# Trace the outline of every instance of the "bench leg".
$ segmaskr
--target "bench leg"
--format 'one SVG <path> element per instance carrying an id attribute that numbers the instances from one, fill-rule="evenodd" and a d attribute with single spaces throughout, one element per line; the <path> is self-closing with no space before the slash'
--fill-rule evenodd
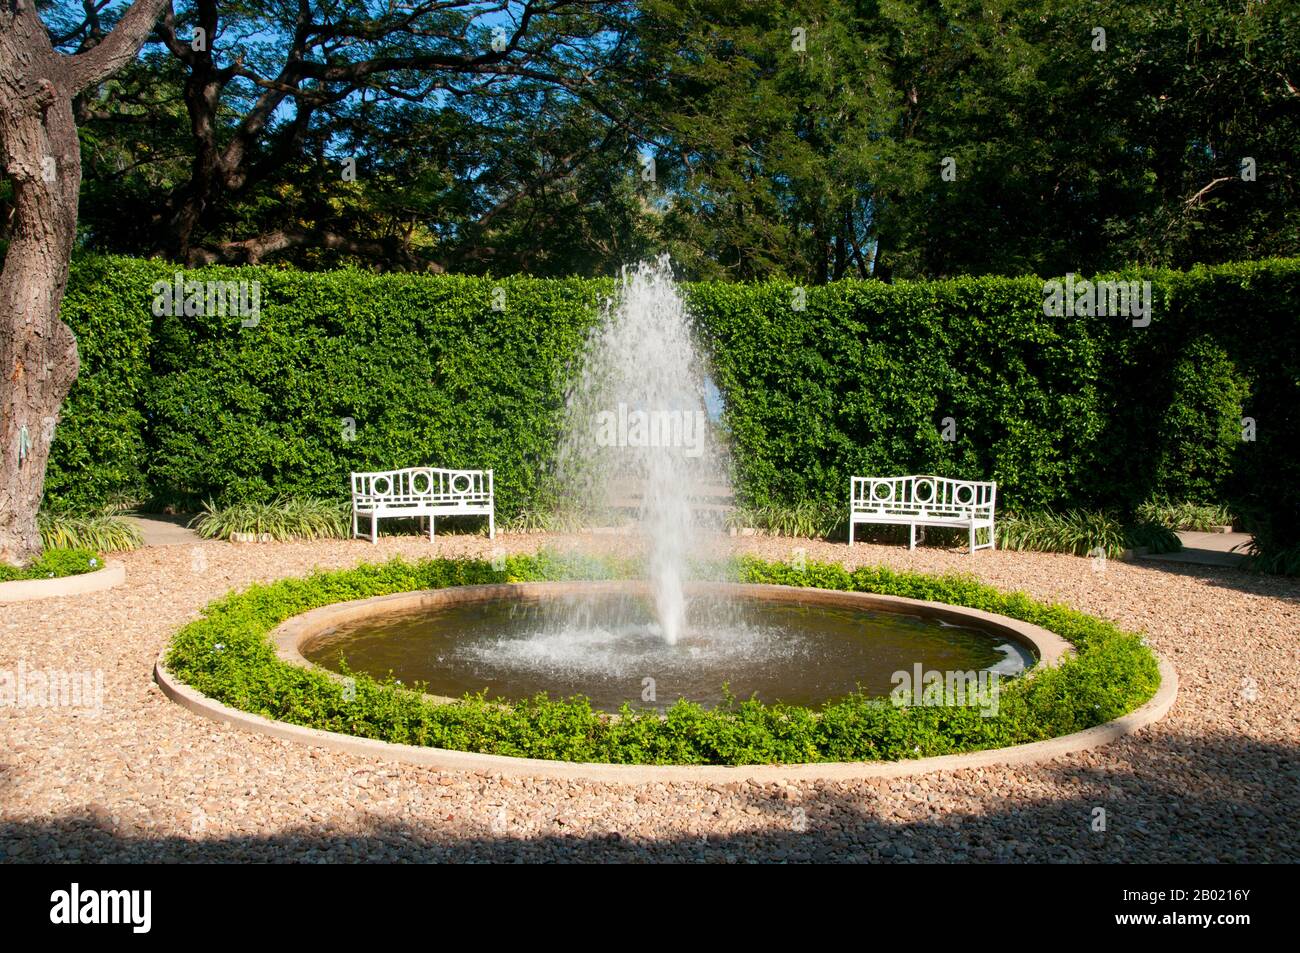
<path id="1" fill-rule="evenodd" d="M 434 517 L 430 515 L 426 517 L 428 527 L 429 541 L 433 543 L 435 534 Z"/>
<path id="2" fill-rule="evenodd" d="M 976 545 L 976 530 L 975 525 L 972 521 L 969 528 L 969 549 L 971 554 L 975 553 Z"/>
<path id="3" fill-rule="evenodd" d="M 376 513 L 371 513 L 371 540 L 372 544 L 377 544 L 377 522 L 378 518 Z"/>
<path id="4" fill-rule="evenodd" d="M 356 538 L 358 534 L 358 515 L 354 505 L 352 512 L 352 533 L 351 538 Z"/>
<path id="5" fill-rule="evenodd" d="M 854 533 L 854 522 L 851 516 L 850 520 L 848 544 L 850 548 L 854 545 L 855 540 Z"/>
<path id="6" fill-rule="evenodd" d="M 494 513 L 489 512 L 489 539 L 492 540 L 495 538 Z"/>
<path id="7" fill-rule="evenodd" d="M 914 550 L 916 545 L 916 523 L 909 523 L 909 550 Z"/>

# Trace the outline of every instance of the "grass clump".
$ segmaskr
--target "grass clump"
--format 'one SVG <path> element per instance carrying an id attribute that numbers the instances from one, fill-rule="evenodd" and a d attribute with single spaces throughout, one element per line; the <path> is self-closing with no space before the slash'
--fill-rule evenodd
<path id="1" fill-rule="evenodd" d="M 1176 503 L 1153 500 L 1140 505 L 1135 513 L 1139 521 L 1157 524 L 1171 530 L 1208 532 L 1219 526 L 1233 526 L 1234 516 L 1226 506 L 1217 504 L 1201 504 L 1188 502 Z"/>
<path id="2" fill-rule="evenodd" d="M 739 506 L 727 513 L 726 522 L 729 529 L 753 528 L 773 535 L 797 538 L 831 538 L 837 536 L 847 537 L 847 506 L 810 500 L 806 500 L 792 505 Z"/>
<path id="3" fill-rule="evenodd" d="M 237 534 L 267 535 L 274 541 L 332 539 L 348 538 L 351 534 L 351 517 L 350 504 L 331 500 L 297 496 L 281 496 L 269 501 L 246 501 L 220 507 L 209 501 L 205 503 L 202 510 L 190 523 L 200 537 L 207 539 L 228 539 Z"/>
<path id="4" fill-rule="evenodd" d="M 1126 549 L 1143 547 L 1152 552 L 1174 552 L 1182 547 L 1173 531 L 1158 523 L 1141 520 L 1127 524 L 1108 513 L 1079 510 L 1058 512 L 1048 510 L 1026 514 L 1007 514 L 997 520 L 997 545 L 1006 550 L 1064 553 L 1083 556 L 1103 554 L 1109 558 L 1120 558 Z"/>
<path id="5" fill-rule="evenodd" d="M 138 528 L 120 516 L 108 511 L 81 513 L 59 511 L 38 513 L 38 527 L 45 550 L 64 549 L 87 549 L 102 552 L 132 551 L 143 546 L 143 539 Z"/>
<path id="6" fill-rule="evenodd" d="M 819 709 L 736 699 L 714 710 L 681 700 L 662 713 L 624 707 L 616 719 L 594 710 L 585 698 L 553 699 L 543 695 L 511 705 L 476 694 L 451 704 L 435 704 L 413 688 L 359 674 L 347 688 L 325 673 L 279 661 L 267 634 L 283 620 L 322 605 L 397 592 L 462 585 L 548 579 L 622 576 L 627 566 L 542 555 L 509 557 L 499 569 L 478 560 L 395 561 L 254 586 L 216 601 L 175 636 L 164 663 L 177 678 L 222 703 L 273 719 L 385 741 L 512 756 L 627 764 L 740 764 L 903 759 L 1027 743 L 1091 727 L 1126 713 L 1151 698 L 1159 683 L 1157 662 L 1140 638 L 1104 621 L 1061 606 L 1040 603 L 1021 593 L 1003 593 L 966 576 L 935 577 L 872 567 L 849 571 L 837 565 L 810 564 L 802 569 L 744 558 L 731 568 L 744 581 L 901 595 L 984 609 L 1044 626 L 1072 642 L 1078 652 L 1053 668 L 1002 683 L 997 715 L 985 718 L 978 707 L 899 707 L 880 699 L 857 694 Z"/>
<path id="7" fill-rule="evenodd" d="M 1268 550 L 1261 548 L 1257 542 L 1252 542 L 1245 568 L 1258 572 L 1290 576 L 1300 576 L 1300 545 L 1282 549 Z"/>

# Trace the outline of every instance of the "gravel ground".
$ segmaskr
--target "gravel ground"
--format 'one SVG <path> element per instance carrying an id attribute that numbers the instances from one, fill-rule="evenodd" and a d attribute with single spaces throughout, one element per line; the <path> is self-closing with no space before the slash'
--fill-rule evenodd
<path id="1" fill-rule="evenodd" d="M 1182 690 L 1173 712 L 1157 725 L 1103 749 L 1031 767 L 964 770 L 909 780 L 838 783 L 630 786 L 451 773 L 339 755 L 220 727 L 169 702 L 151 680 L 151 665 L 173 631 L 213 598 L 247 583 L 394 556 L 488 554 L 495 545 L 515 552 L 570 542 L 562 538 L 447 536 L 431 544 L 415 537 L 329 543 L 155 547 L 125 556 L 128 584 L 111 592 L 0 607 L 0 670 L 34 672 L 103 672 L 102 709 L 0 707 L 0 859 L 12 861 L 352 861 L 364 860 L 557 861 L 1178 861 L 1300 861 L 1300 722 L 1297 713 L 1300 584 L 1221 568 L 1109 562 L 1100 572 L 1089 559 L 1055 555 L 922 549 L 745 538 L 718 543 L 773 558 L 791 558 L 801 546 L 808 558 L 935 571 L 969 571 L 996 586 L 1070 604 L 1142 632 L 1179 670 Z M 1105 831 L 1093 830 L 1096 808 L 1105 810 Z M 628 540 L 596 537 L 603 547 L 624 547 Z"/>

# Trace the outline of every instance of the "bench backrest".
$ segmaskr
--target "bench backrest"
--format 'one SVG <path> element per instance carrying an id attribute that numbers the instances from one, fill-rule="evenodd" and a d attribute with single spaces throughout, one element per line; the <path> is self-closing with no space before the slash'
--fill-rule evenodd
<path id="1" fill-rule="evenodd" d="M 926 475 L 911 475 L 890 478 L 853 477 L 851 483 L 851 511 L 856 512 L 879 512 L 887 514 L 923 513 L 937 517 L 962 517 L 970 515 L 993 516 L 996 496 L 996 483 L 958 480 Z"/>
<path id="2" fill-rule="evenodd" d="M 423 467 L 413 467 L 399 470 L 372 472 L 353 472 L 351 476 L 353 500 L 358 502 L 375 503 L 388 507 L 435 505 L 475 505 L 492 503 L 494 490 L 492 470 L 459 470 Z"/>

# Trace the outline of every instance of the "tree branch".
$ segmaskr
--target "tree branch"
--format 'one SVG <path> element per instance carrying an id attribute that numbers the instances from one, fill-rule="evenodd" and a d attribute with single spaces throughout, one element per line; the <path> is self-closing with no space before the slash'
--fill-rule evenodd
<path id="1" fill-rule="evenodd" d="M 375 239 L 361 239 L 351 238 L 328 229 L 312 229 L 301 231 L 278 230 L 247 240 L 225 242 L 191 250 L 189 265 L 194 266 L 218 263 L 258 264 L 268 256 L 292 247 L 307 246 L 339 250 L 345 253 L 389 263 L 400 262 L 406 269 L 440 273 L 446 270 L 442 264 L 422 257 L 415 253 L 408 244 L 395 237 Z"/>
<path id="2" fill-rule="evenodd" d="M 135 0 L 107 36 L 92 48 L 69 58 L 67 64 L 72 94 L 77 93 L 102 81 L 134 59 L 169 0 Z"/>
<path id="3" fill-rule="evenodd" d="M 1209 183 L 1198 191 L 1185 202 L 1185 207 L 1190 208 L 1200 203 L 1207 194 L 1222 184 L 1233 181 L 1233 177 L 1229 176 L 1215 178 Z"/>

